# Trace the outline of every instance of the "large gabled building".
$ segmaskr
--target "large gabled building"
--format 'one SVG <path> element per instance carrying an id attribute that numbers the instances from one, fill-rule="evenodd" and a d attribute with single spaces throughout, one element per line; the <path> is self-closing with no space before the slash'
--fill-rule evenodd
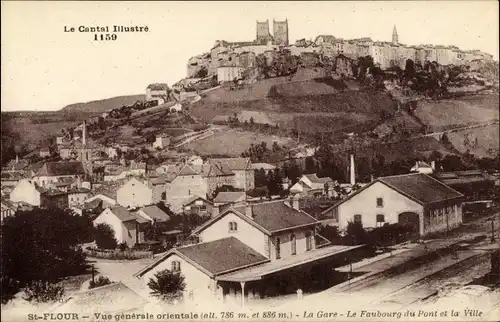
<path id="1" fill-rule="evenodd" d="M 244 303 L 247 299 L 276 295 L 287 291 L 283 284 L 297 285 L 292 281 L 297 274 L 322 275 L 316 272 L 330 272 L 339 262 L 340 256 L 344 257 L 346 251 L 361 249 L 361 246 L 341 246 L 321 245 L 316 242 L 318 235 L 315 228 L 321 223 L 298 208 L 298 198 L 290 202 L 276 201 L 257 204 L 249 204 L 239 207 L 231 207 L 217 215 L 194 231 L 192 236 L 199 243 L 172 249 L 153 263 L 140 270 L 135 276 L 143 279 L 146 284 L 157 272 L 165 269 L 179 271 L 184 275 L 186 283 L 185 292 L 196 298 L 216 298 L 220 300 L 240 302 Z M 300 280 L 305 288 L 310 278 Z"/>
<path id="2" fill-rule="evenodd" d="M 349 222 L 359 222 L 366 228 L 375 228 L 387 224 L 402 223 L 414 225 L 416 231 L 421 237 L 432 232 L 443 231 L 457 227 L 462 223 L 462 203 L 464 199 L 464 195 L 426 174 L 418 173 L 393 176 L 381 177 L 371 182 L 336 204 L 324 211 L 323 215 L 334 219 L 340 230 L 346 229 Z"/>

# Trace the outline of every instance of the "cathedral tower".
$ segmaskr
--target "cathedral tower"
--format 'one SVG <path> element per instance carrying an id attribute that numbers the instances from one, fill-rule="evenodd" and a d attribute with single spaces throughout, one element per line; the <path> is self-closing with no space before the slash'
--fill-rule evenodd
<path id="1" fill-rule="evenodd" d="M 289 44 L 288 26 L 288 22 L 287 19 L 284 21 L 274 21 L 273 19 L 273 25 L 274 43 L 275 45 L 279 45 L 288 46 Z"/>
<path id="2" fill-rule="evenodd" d="M 270 40 L 269 21 L 267 20 L 263 22 L 256 21 L 256 42 L 260 44 L 265 44 Z"/>
<path id="3" fill-rule="evenodd" d="M 394 26 L 392 36 L 392 43 L 397 44 L 399 43 L 397 30 L 395 24 Z"/>

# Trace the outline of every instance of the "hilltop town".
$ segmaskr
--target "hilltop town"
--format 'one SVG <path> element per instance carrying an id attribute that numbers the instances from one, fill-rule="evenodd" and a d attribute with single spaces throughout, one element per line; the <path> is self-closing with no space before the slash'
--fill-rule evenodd
<path id="1" fill-rule="evenodd" d="M 63 312 L 101 305 L 98 298 L 126 298 L 127 304 L 115 312 L 159 309 L 155 298 L 171 305 L 191 305 L 202 298 L 233 307 L 281 307 L 286 312 L 297 299 L 312 304 L 326 301 L 332 293 L 351 291 L 375 296 L 381 290 L 369 283 L 374 279 L 385 286 L 387 301 L 396 293 L 442 274 L 457 274 L 460 286 L 473 285 L 482 289 L 480 296 L 498 298 L 499 268 L 498 240 L 500 183 L 498 127 L 498 64 L 491 54 L 449 46 L 400 44 L 396 25 L 390 42 L 362 38 L 347 40 L 331 35 L 319 35 L 313 40 L 289 41 L 289 20 L 269 22 L 256 21 L 256 36 L 253 40 L 233 42 L 218 39 L 208 52 L 188 58 L 186 77 L 171 85 L 164 83 L 145 84 L 145 95 L 121 98 L 110 103 L 94 102 L 95 111 L 76 104 L 62 113 L 2 115 L 2 230 L 3 242 L 11 243 L 4 256 L 11 258 L 2 275 L 2 303 L 9 305 L 29 293 L 28 302 L 49 302 L 56 298 L 62 304 L 44 308 L 45 312 Z M 442 300 L 426 290 L 419 298 L 400 305 L 409 308 L 418 301 Z M 169 277 L 184 286 L 174 290 L 161 290 L 161 279 Z M 17 268 L 29 265 L 27 253 L 35 252 L 39 261 L 24 273 Z M 73 294 L 68 284 L 76 276 L 82 278 Z M 66 229 L 75 236 L 48 236 Z M 34 238 L 20 236 L 21 229 L 30 229 Z M 462 267 L 474 269 L 478 278 L 472 278 Z M 36 238 L 44 239 L 50 249 L 46 252 Z M 393 282 L 400 277 L 409 281 L 405 286 Z M 55 277 L 44 280 L 47 271 Z M 93 262 L 90 274 L 87 259 Z"/>

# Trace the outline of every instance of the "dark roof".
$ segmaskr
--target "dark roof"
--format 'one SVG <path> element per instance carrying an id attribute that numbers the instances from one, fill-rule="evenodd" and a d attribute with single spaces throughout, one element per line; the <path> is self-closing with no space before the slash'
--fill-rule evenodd
<path id="1" fill-rule="evenodd" d="M 230 237 L 208 242 L 185 247 L 177 248 L 177 251 L 212 274 L 215 275 L 235 270 L 239 268 L 252 266 L 269 260 L 256 251 L 234 237 Z"/>
<path id="2" fill-rule="evenodd" d="M 117 217 L 123 222 L 134 220 L 138 219 L 137 218 L 137 217 L 133 215 L 125 208 L 121 206 L 115 206 L 110 209 L 113 214 Z"/>
<path id="3" fill-rule="evenodd" d="M 184 247 L 173 249 L 153 263 L 149 265 L 134 275 L 139 277 L 162 262 L 173 253 L 185 259 L 199 269 L 203 271 L 207 274 L 213 276 L 260 264 L 270 260 L 234 237 L 228 237 L 205 243 L 201 243 Z"/>
<path id="4" fill-rule="evenodd" d="M 177 174 L 177 176 L 185 176 L 194 175 L 198 175 L 198 174 L 193 168 L 188 165 L 184 165 L 184 166 Z"/>
<path id="5" fill-rule="evenodd" d="M 91 308 L 97 312 L 108 313 L 118 313 L 124 311 L 129 311 L 132 309 L 139 309 L 144 307 L 149 302 L 121 282 L 111 284 L 77 293 L 66 302 L 56 307 L 53 312 L 76 312 L 84 314 L 88 313 L 89 308 Z"/>
<path id="6" fill-rule="evenodd" d="M 75 175 L 81 175 L 86 174 L 82 163 L 77 161 L 64 161 L 60 162 L 46 162 L 40 169 L 37 176 L 54 176 Z"/>
<path id="7" fill-rule="evenodd" d="M 183 206 L 189 205 L 191 203 L 195 201 L 200 199 L 209 204 L 211 204 L 213 203 L 204 198 L 200 196 L 195 195 L 191 197 L 190 198 L 183 202 Z"/>
<path id="8" fill-rule="evenodd" d="M 244 170 L 251 169 L 251 162 L 249 158 L 243 158 L 239 157 L 241 158 L 216 158 L 209 160 L 210 163 L 215 164 L 219 164 L 222 169 L 227 168 L 232 171 L 235 170 Z"/>
<path id="9" fill-rule="evenodd" d="M 418 173 L 416 174 L 400 175 L 396 176 L 382 177 L 377 180 L 397 190 L 407 196 L 423 204 L 427 204 L 452 199 L 463 197 L 463 195 L 455 190 L 449 187 L 443 183 L 425 174 Z"/>
<path id="10" fill-rule="evenodd" d="M 329 177 L 324 177 L 320 178 L 315 174 L 307 174 L 303 176 L 307 177 L 312 183 L 318 183 L 325 184 L 323 183 L 333 182 L 333 180 Z"/>
<path id="11" fill-rule="evenodd" d="M 170 220 L 170 216 L 167 214 L 157 206 L 155 205 L 151 205 L 141 208 L 140 210 L 153 219 L 153 220 L 161 222 L 165 222 Z"/>
<path id="12" fill-rule="evenodd" d="M 229 203 L 234 202 L 241 198 L 244 200 L 246 199 L 246 193 L 244 192 L 219 192 L 215 198 L 214 197 L 214 202 L 217 203 Z"/>
<path id="13" fill-rule="evenodd" d="M 318 224 L 317 220 L 305 212 L 297 210 L 287 205 L 282 201 L 278 201 L 276 202 L 268 202 L 259 204 L 249 205 L 252 207 L 253 221 L 271 233 L 296 227 L 313 224 Z M 236 210 L 245 215 L 245 207 L 237 207 Z"/>

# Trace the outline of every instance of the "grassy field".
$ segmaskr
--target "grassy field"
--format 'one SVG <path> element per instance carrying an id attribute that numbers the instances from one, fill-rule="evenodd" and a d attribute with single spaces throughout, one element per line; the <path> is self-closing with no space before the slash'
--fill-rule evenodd
<path id="1" fill-rule="evenodd" d="M 498 95 L 482 95 L 463 97 L 458 99 L 437 101 L 423 101 L 419 102 L 415 114 L 424 123 L 430 126 L 433 131 L 440 131 L 454 125 L 462 125 L 485 122 L 490 120 L 499 118 L 499 102 Z"/>
<path id="2" fill-rule="evenodd" d="M 278 144 L 283 145 L 291 143 L 291 139 L 259 134 L 251 132 L 239 131 L 232 129 L 225 129 L 220 131 L 216 131 L 213 136 L 187 144 L 183 148 L 191 150 L 203 155 L 219 154 L 220 155 L 239 156 L 249 148 L 251 144 L 260 144 L 263 140 L 267 145 L 270 149 L 274 141 L 279 143 Z"/>
<path id="3" fill-rule="evenodd" d="M 5 126 L 8 133 L 18 134 L 20 138 L 19 144 L 23 145 L 27 145 L 28 150 L 35 149 L 40 143 L 51 139 L 55 136 L 61 133 L 61 129 L 74 126 L 80 123 L 77 121 L 66 121 L 62 119 L 54 122 L 42 123 L 36 123 L 36 119 L 25 117 L 15 118 L 6 121 L 2 121 L 2 126 Z"/>
<path id="4" fill-rule="evenodd" d="M 483 127 L 463 131 L 453 132 L 448 135 L 448 136 L 454 147 L 461 152 L 465 152 L 468 150 L 478 157 L 490 157 L 494 156 L 489 153 L 490 149 L 498 153 L 500 144 L 499 137 L 499 124 L 494 125 L 490 125 Z M 477 139 L 477 145 L 473 145 L 474 140 Z M 468 135 L 468 141 L 472 143 L 467 144 L 466 139 Z"/>

